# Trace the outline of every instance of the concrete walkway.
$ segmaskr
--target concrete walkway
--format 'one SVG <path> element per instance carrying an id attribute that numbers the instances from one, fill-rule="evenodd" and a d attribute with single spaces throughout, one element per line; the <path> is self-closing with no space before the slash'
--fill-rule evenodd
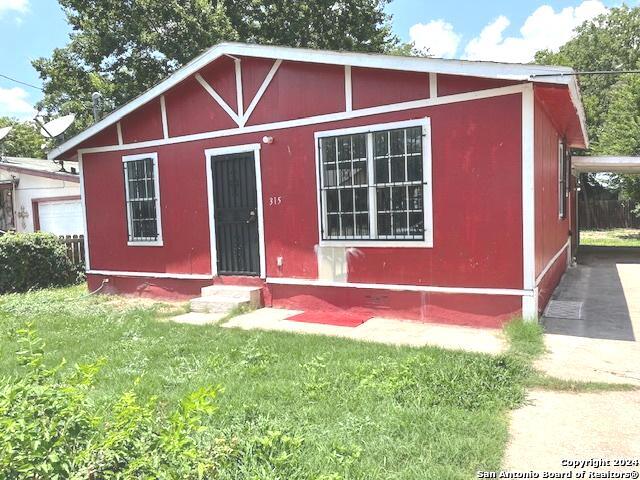
<path id="1" fill-rule="evenodd" d="M 573 469 L 562 467 L 562 460 L 617 459 L 638 459 L 640 450 L 640 391 L 628 392 L 584 393 L 579 394 L 536 390 L 529 393 L 529 404 L 510 413 L 510 438 L 503 464 L 504 469 L 527 472 L 531 470 L 540 473 L 544 471 L 567 472 Z M 576 478 L 575 471 L 640 471 L 640 467 L 622 468 L 611 466 L 597 468 L 584 468 L 574 469 L 572 478 Z"/>
<path id="2" fill-rule="evenodd" d="M 335 336 L 355 340 L 406 346 L 435 346 L 450 349 L 495 354 L 505 351 L 506 344 L 499 330 L 433 324 L 383 318 L 373 318 L 356 327 L 348 327 L 309 323 L 287 320 L 288 318 L 301 312 L 292 310 L 265 308 L 235 317 L 222 325 L 223 327 L 250 330 L 254 329 Z"/>
<path id="3" fill-rule="evenodd" d="M 535 367 L 548 375 L 567 380 L 576 380 L 586 382 L 622 383 L 640 386 L 640 342 L 635 342 L 584 338 L 565 335 L 554 335 L 548 334 L 544 336 L 547 353 L 535 362 Z"/>

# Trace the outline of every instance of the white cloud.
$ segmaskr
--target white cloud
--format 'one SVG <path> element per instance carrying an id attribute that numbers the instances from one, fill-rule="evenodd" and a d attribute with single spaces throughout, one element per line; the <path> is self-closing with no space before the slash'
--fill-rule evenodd
<path id="1" fill-rule="evenodd" d="M 461 39 L 461 35 L 457 34 L 454 30 L 451 24 L 441 19 L 437 20 L 433 20 L 426 24 L 418 23 L 410 27 L 409 34 L 410 38 L 418 49 L 428 49 L 430 54 L 436 57 L 454 57 Z"/>
<path id="2" fill-rule="evenodd" d="M 0 17 L 7 12 L 17 12 L 18 14 L 22 14 L 26 13 L 29 9 L 29 0 L 0 0 Z"/>
<path id="3" fill-rule="evenodd" d="M 0 116 L 4 116 L 15 117 L 22 120 L 31 118 L 35 115 L 36 111 L 28 100 L 28 93 L 20 87 L 15 87 L 7 89 L 0 87 Z"/>
<path id="4" fill-rule="evenodd" d="M 495 20 L 483 28 L 479 36 L 472 39 L 465 47 L 464 58 L 472 60 L 487 60 L 524 63 L 532 61 L 536 52 L 542 49 L 556 50 L 574 36 L 573 30 L 583 22 L 608 11 L 600 0 L 586 0 L 576 7 L 568 7 L 556 12 L 548 5 L 544 5 L 536 9 L 526 20 L 519 31 L 520 36 L 504 37 L 504 32 L 511 23 L 507 17 L 501 15 Z"/>

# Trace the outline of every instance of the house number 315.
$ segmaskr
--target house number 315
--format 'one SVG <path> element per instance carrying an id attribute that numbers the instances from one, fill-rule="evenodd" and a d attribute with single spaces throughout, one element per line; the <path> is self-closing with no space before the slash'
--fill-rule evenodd
<path id="1" fill-rule="evenodd" d="M 282 202 L 282 197 L 280 196 L 270 196 L 269 201 L 269 205 L 272 206 L 276 206 L 281 204 Z"/>

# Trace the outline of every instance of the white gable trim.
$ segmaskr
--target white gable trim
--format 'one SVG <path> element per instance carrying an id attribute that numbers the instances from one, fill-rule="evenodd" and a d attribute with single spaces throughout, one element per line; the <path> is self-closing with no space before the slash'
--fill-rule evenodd
<path id="1" fill-rule="evenodd" d="M 573 73 L 572 69 L 565 67 L 553 67 L 537 65 L 471 61 L 372 54 L 348 52 L 342 52 L 234 43 L 220 43 L 205 52 L 178 70 L 166 79 L 107 116 L 103 119 L 50 152 L 48 158 L 53 159 L 81 143 L 143 105 L 156 98 L 174 86 L 193 75 L 217 58 L 224 55 L 248 56 L 293 61 L 396 70 L 459 75 L 569 85 L 576 108 L 580 113 L 582 107 L 578 96 L 575 75 L 559 75 L 563 73 Z M 545 74 L 559 74 L 556 76 L 534 76 Z"/>
<path id="2" fill-rule="evenodd" d="M 241 126 L 245 125 L 249 118 L 271 82 L 280 66 L 283 60 L 276 60 L 255 95 L 249 106 L 244 114 L 241 122 Z"/>
<path id="3" fill-rule="evenodd" d="M 79 149 L 80 153 L 93 153 L 125 150 L 150 147 L 238 135 L 243 134 L 290 128 L 357 118 L 387 113 L 462 102 L 494 97 L 522 93 L 529 85 L 523 83 L 510 86 L 464 93 L 429 99 L 418 100 L 354 110 L 350 112 L 341 112 L 264 124 L 252 125 L 238 128 L 226 129 L 187 135 L 121 145 L 114 145 Z"/>
<path id="4" fill-rule="evenodd" d="M 224 100 L 216 91 L 200 74 L 196 74 L 195 77 L 196 79 L 202 86 L 213 98 L 225 111 L 234 121 L 239 127 L 241 123 L 240 117 L 236 113 Z"/>

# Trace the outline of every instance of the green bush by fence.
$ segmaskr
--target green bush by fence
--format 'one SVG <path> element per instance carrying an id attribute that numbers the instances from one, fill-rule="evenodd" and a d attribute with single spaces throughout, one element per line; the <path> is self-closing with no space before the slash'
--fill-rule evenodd
<path id="1" fill-rule="evenodd" d="M 28 290 L 73 284 L 78 278 L 78 270 L 68 258 L 66 246 L 60 242 L 57 236 L 48 233 L 38 232 L 36 233 L 10 233 L 0 236 L 0 293 L 17 292 L 23 292 Z"/>

